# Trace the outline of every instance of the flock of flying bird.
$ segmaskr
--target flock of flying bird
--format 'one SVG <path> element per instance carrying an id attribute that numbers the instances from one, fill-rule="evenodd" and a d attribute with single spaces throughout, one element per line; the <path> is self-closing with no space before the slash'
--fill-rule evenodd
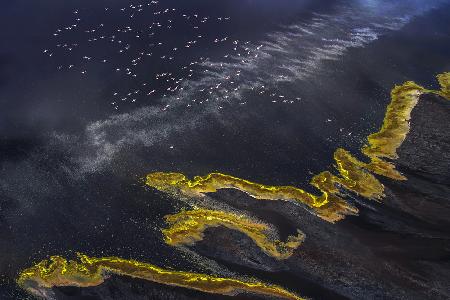
<path id="1" fill-rule="evenodd" d="M 223 31 L 232 20 L 227 16 L 205 16 L 180 12 L 175 8 L 162 8 L 157 0 L 116 9 L 104 8 L 104 16 L 95 19 L 105 21 L 92 24 L 90 19 L 85 22 L 81 8 L 73 11 L 74 20 L 68 25 L 59 28 L 52 34 L 57 42 L 55 48 L 42 50 L 45 56 L 58 58 L 57 69 L 77 72 L 84 77 L 88 77 L 93 66 L 93 74 L 101 69 L 117 83 L 110 96 L 110 103 L 117 111 L 122 104 L 140 102 L 144 100 L 171 96 L 180 101 L 186 93 L 182 92 L 190 87 L 189 83 L 213 72 L 213 76 L 217 77 L 217 70 L 208 70 L 208 65 L 223 66 L 220 62 L 246 65 L 250 60 L 257 58 L 263 45 L 255 45 L 249 41 L 243 41 L 224 35 L 211 37 L 211 28 L 219 28 L 218 32 Z M 186 108 L 220 98 L 221 102 L 235 99 L 240 104 L 247 104 L 240 94 L 241 89 L 253 90 L 258 94 L 265 94 L 273 98 L 272 102 L 292 103 L 300 98 L 289 100 L 283 95 L 269 90 L 263 83 L 250 87 L 239 80 L 242 74 L 240 70 L 233 70 L 233 75 L 225 71 L 220 82 L 214 81 L 208 86 L 196 86 L 195 96 L 191 96 L 186 100 Z M 60 60 L 65 63 L 60 65 Z M 166 109 L 171 105 L 166 105 Z"/>

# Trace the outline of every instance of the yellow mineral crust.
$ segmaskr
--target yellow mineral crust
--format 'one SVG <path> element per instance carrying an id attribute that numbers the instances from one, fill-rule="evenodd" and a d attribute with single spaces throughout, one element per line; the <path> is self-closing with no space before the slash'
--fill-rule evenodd
<path id="1" fill-rule="evenodd" d="M 220 173 L 211 173 L 205 176 L 196 176 L 191 180 L 181 173 L 165 173 L 159 172 L 148 174 L 146 178 L 146 184 L 164 192 L 177 193 L 193 197 L 215 192 L 220 189 L 237 189 L 257 199 L 294 201 L 305 205 L 320 218 L 330 222 L 341 221 L 346 215 L 358 213 L 357 209 L 344 200 L 341 191 L 348 190 L 369 199 L 380 200 L 384 195 L 384 187 L 374 175 L 375 174 L 397 180 L 407 180 L 404 176 L 396 170 L 391 160 L 398 158 L 397 151 L 405 139 L 410 129 L 409 121 L 411 117 L 411 113 L 418 101 L 421 94 L 428 93 L 438 94 L 450 100 L 450 73 L 444 73 L 436 76 L 441 86 L 441 91 L 428 90 L 410 81 L 399 86 L 395 86 L 391 92 L 391 102 L 388 106 L 381 129 L 368 137 L 368 144 L 360 150 L 369 158 L 369 163 L 361 162 L 344 149 L 336 149 L 334 156 L 335 164 L 339 175 L 333 175 L 330 171 L 325 171 L 313 177 L 310 183 L 323 193 L 319 195 L 314 195 L 294 186 L 275 186 L 259 184 L 243 179 Z"/>
<path id="2" fill-rule="evenodd" d="M 441 87 L 441 91 L 438 91 L 437 93 L 448 100 L 450 100 L 450 72 L 446 72 L 446 73 L 439 74 L 437 77 L 439 83 Z"/>
<path id="3" fill-rule="evenodd" d="M 440 91 L 426 89 L 411 81 L 409 81 L 399 86 L 395 86 L 391 93 L 391 101 L 387 108 L 384 120 L 381 129 L 377 132 L 368 136 L 368 144 L 362 148 L 362 152 L 370 158 L 371 162 L 365 168 L 377 174 L 396 180 L 405 180 L 406 178 L 397 171 L 391 162 L 382 159 L 385 158 L 393 160 L 398 158 L 397 151 L 405 139 L 410 129 L 410 120 L 412 111 L 419 101 L 420 95 L 429 93 L 433 94 L 437 94 L 447 99 L 450 99 L 450 72 L 437 75 L 437 79 L 441 87 Z"/>
<path id="4" fill-rule="evenodd" d="M 354 157 L 346 150 L 339 148 L 334 152 L 334 159 L 336 163 L 336 167 L 341 177 L 336 177 L 334 181 L 348 190 L 352 191 L 366 198 L 373 199 L 381 199 L 384 195 L 383 193 L 384 187 L 372 174 L 367 171 L 367 165 Z"/>
<path id="5" fill-rule="evenodd" d="M 381 129 L 368 137 L 368 144 L 360 150 L 370 159 L 368 163 L 361 162 L 344 149 L 337 149 L 334 155 L 335 164 L 339 175 L 325 171 L 313 177 L 310 183 L 322 193 L 318 196 L 307 192 L 297 187 L 264 185 L 221 173 L 211 173 L 203 177 L 197 176 L 190 180 L 180 173 L 152 173 L 147 175 L 146 184 L 163 192 L 180 193 L 189 197 L 196 197 L 222 189 L 237 189 L 257 199 L 293 201 L 304 205 L 319 217 L 330 222 L 339 221 L 349 214 L 357 214 L 357 209 L 344 200 L 343 191 L 347 190 L 368 198 L 377 200 L 382 199 L 384 187 L 373 174 L 384 176 L 396 180 L 407 179 L 396 170 L 392 162 L 398 157 L 397 150 L 405 139 L 410 129 L 409 122 L 412 111 L 418 101 L 421 94 L 428 93 L 437 94 L 450 100 L 450 73 L 444 73 L 437 76 L 441 91 L 428 90 L 412 82 L 407 82 L 394 88 L 391 93 L 391 102 L 388 107 Z M 79 261 L 69 261 L 59 256 L 54 256 L 22 272 L 17 281 L 23 288 L 36 295 L 43 295 L 42 290 L 57 286 L 74 286 L 85 287 L 99 285 L 111 274 L 125 275 L 164 284 L 188 288 L 210 293 L 233 295 L 242 292 L 247 292 L 289 299 L 302 299 L 281 287 L 254 281 L 250 282 L 195 273 L 167 270 L 149 264 L 114 257 L 94 258 L 79 254 Z M 207 227 L 224 226 L 245 233 L 265 252 L 276 257 L 288 256 L 302 242 L 303 234 L 289 238 L 287 242 L 268 239 L 266 225 L 252 222 L 245 218 L 223 212 L 204 210 L 194 210 L 166 217 L 171 227 L 164 229 L 167 243 L 175 245 L 193 243 L 203 238 L 203 232 Z"/>
<path id="6" fill-rule="evenodd" d="M 319 197 L 303 190 L 292 186 L 269 186 L 257 183 L 251 182 L 247 180 L 220 173 L 211 173 L 206 176 L 197 176 L 192 180 L 187 179 L 183 174 L 177 173 L 167 173 L 155 172 L 147 175 L 146 184 L 157 189 L 165 192 L 174 193 L 179 192 L 185 195 L 192 196 L 202 196 L 206 193 L 210 193 L 215 192 L 220 189 L 236 189 L 246 193 L 253 198 L 265 200 L 278 200 L 293 201 L 304 204 L 320 217 L 330 222 L 335 222 L 345 217 L 345 215 L 358 213 L 355 208 L 343 200 L 336 196 L 330 197 L 334 200 L 329 202 L 329 195 L 336 195 L 338 191 L 334 184 L 323 184 L 328 178 L 324 177 L 320 179 L 321 183 L 313 184 L 325 192 Z M 333 180 L 334 176 L 328 179 Z"/>
<path id="7" fill-rule="evenodd" d="M 290 257 L 295 249 L 304 241 L 304 236 L 299 230 L 297 236 L 289 236 L 286 242 L 271 238 L 276 235 L 271 228 L 266 224 L 257 222 L 243 215 L 237 215 L 229 212 L 203 209 L 195 209 L 188 211 L 182 211 L 176 214 L 166 216 L 166 220 L 169 226 L 168 228 L 162 230 L 166 243 L 173 246 L 186 245 L 191 245 L 198 241 L 202 240 L 204 236 L 204 231 L 208 228 L 221 226 L 244 233 L 250 238 L 267 254 L 278 259 L 286 259 Z"/>
<path id="8" fill-rule="evenodd" d="M 204 274 L 165 269 L 146 263 L 114 257 L 104 257 L 100 258 L 90 257 L 82 254 L 78 254 L 79 261 L 67 260 L 60 256 L 53 256 L 21 272 L 17 281 L 19 285 L 30 293 L 37 296 L 45 295 L 44 291 L 59 286 L 68 286 L 87 287 L 101 285 L 110 274 L 124 275 L 168 285 L 192 289 L 208 293 L 227 295 L 234 295 L 245 292 L 287 299 L 298 300 L 302 298 L 278 286 L 266 284 L 258 281 L 246 281 L 237 279 L 216 277 Z"/>
<path id="9" fill-rule="evenodd" d="M 391 103 L 388 105 L 382 127 L 378 132 L 368 136 L 368 145 L 362 148 L 362 152 L 369 157 L 396 159 L 398 158 L 396 151 L 403 142 L 410 128 L 409 123 L 411 112 L 418 102 L 420 95 L 427 91 L 424 88 L 418 85 L 413 82 L 409 81 L 400 86 L 395 86 L 391 93 Z"/>

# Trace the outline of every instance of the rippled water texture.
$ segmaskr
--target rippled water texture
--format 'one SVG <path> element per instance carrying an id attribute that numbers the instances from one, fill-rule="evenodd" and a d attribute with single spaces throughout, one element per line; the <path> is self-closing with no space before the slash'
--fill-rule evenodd
<path id="1" fill-rule="evenodd" d="M 115 1 L 17 1 L 0 4 L 0 244 L 0 299 L 22 299 L 37 296 L 52 299 L 263 299 L 272 297 L 326 299 L 449 299 L 448 283 L 449 227 L 448 121 L 450 30 L 450 1 L 265 0 Z"/>

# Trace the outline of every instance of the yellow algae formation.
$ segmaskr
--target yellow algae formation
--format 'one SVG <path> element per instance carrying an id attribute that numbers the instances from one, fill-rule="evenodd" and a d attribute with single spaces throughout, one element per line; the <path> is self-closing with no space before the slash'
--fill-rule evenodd
<path id="1" fill-rule="evenodd" d="M 339 148 L 334 152 L 334 159 L 336 163 L 336 169 L 338 170 L 340 177 L 334 176 L 333 179 L 333 183 L 337 184 L 362 196 L 371 199 L 380 199 L 383 195 L 383 186 L 373 175 L 366 170 L 367 165 L 354 157 L 346 150 Z M 324 190 L 328 192 L 330 190 Z"/>
<path id="2" fill-rule="evenodd" d="M 450 72 L 446 72 L 446 73 L 439 74 L 437 77 L 439 83 L 441 87 L 441 91 L 436 92 L 443 97 L 449 100 L 450 100 Z"/>
<path id="3" fill-rule="evenodd" d="M 394 159 L 398 158 L 396 151 L 403 142 L 410 128 L 409 123 L 411 112 L 416 105 L 419 99 L 419 96 L 427 90 L 413 82 L 407 82 L 400 86 L 396 86 L 391 93 L 391 102 L 388 106 L 381 130 L 368 136 L 368 145 L 362 148 L 362 152 L 369 157 L 384 158 Z"/>
<path id="4" fill-rule="evenodd" d="M 329 201 L 328 194 L 337 194 L 337 189 L 333 186 L 333 190 L 318 197 L 301 189 L 291 186 L 270 186 L 252 182 L 247 180 L 220 173 L 211 173 L 203 177 L 197 176 L 192 180 L 187 179 L 183 174 L 177 173 L 167 173 L 155 172 L 147 175 L 146 184 L 159 190 L 167 192 L 180 192 L 185 195 L 192 196 L 202 196 L 206 193 L 210 193 L 215 192 L 220 189 L 237 189 L 257 199 L 272 200 L 292 200 L 306 205 L 316 213 L 320 217 L 328 221 L 333 222 L 342 219 L 345 215 L 357 213 L 356 209 L 339 198 L 334 196 L 334 201 Z"/>
<path id="5" fill-rule="evenodd" d="M 294 201 L 304 204 L 318 216 L 326 221 L 335 222 L 342 219 L 347 215 L 357 213 L 357 209 L 342 199 L 339 187 L 345 188 L 370 199 L 380 199 L 383 195 L 383 186 L 372 174 L 365 169 L 367 165 L 353 157 L 349 152 L 343 149 L 337 149 L 334 155 L 337 170 L 339 171 L 340 177 L 334 175 L 330 172 L 325 171 L 313 177 L 311 184 L 322 192 L 320 197 L 293 186 L 270 186 L 219 173 L 211 173 L 203 177 L 198 175 L 192 180 L 187 179 L 182 173 L 166 173 L 156 172 L 147 175 L 146 184 L 164 192 L 180 192 L 185 195 L 194 196 L 201 196 L 207 193 L 215 192 L 220 189 L 237 189 L 257 199 Z"/>
<path id="6" fill-rule="evenodd" d="M 207 228 L 223 226 L 230 229 L 239 231 L 245 234 L 250 238 L 267 254 L 278 259 L 286 259 L 290 257 L 295 249 L 304 241 L 304 236 L 299 230 L 297 236 L 289 236 L 286 243 L 272 238 L 275 234 L 267 224 L 256 222 L 243 215 L 238 215 L 223 211 L 210 210 L 204 209 L 195 209 L 188 211 L 182 211 L 176 214 L 166 216 L 166 220 L 170 227 L 162 230 L 166 243 L 173 246 L 186 245 L 191 245 L 198 241 L 202 240 L 204 236 L 204 232 Z"/>
<path id="7" fill-rule="evenodd" d="M 426 89 L 411 81 L 409 81 L 399 86 L 395 86 L 391 93 L 391 101 L 387 108 L 384 120 L 381 129 L 377 132 L 368 136 L 368 144 L 362 148 L 362 152 L 371 159 L 371 162 L 365 167 L 376 174 L 391 178 L 397 180 L 405 180 L 406 178 L 397 171 L 391 162 L 382 159 L 385 158 L 393 160 L 398 158 L 397 151 L 405 139 L 410 129 L 410 120 L 412 111 L 419 101 L 420 95 L 428 93 L 439 95 L 450 100 L 450 72 L 437 75 L 437 79 L 441 87 L 440 91 Z"/>
<path id="8" fill-rule="evenodd" d="M 387 109 L 381 129 L 368 137 L 368 144 L 360 150 L 369 158 L 369 163 L 361 162 L 344 149 L 337 149 L 334 158 L 339 175 L 333 175 L 330 171 L 325 171 L 313 177 L 310 183 L 322 192 L 318 197 L 299 188 L 291 186 L 274 186 L 257 183 L 220 173 L 211 173 L 205 176 L 196 176 L 191 180 L 181 173 L 167 173 L 157 172 L 148 174 L 146 178 L 146 184 L 161 191 L 181 194 L 193 197 L 215 192 L 220 189 L 237 189 L 257 199 L 294 201 L 303 204 L 319 217 L 330 222 L 341 221 L 346 215 L 358 213 L 357 209 L 343 199 L 342 191 L 347 190 L 369 199 L 380 200 L 384 195 L 384 187 L 374 174 L 384 176 L 396 180 L 406 180 L 404 176 L 396 170 L 391 160 L 398 158 L 397 151 L 405 139 L 410 129 L 409 122 L 412 110 L 418 102 L 420 95 L 426 93 L 436 93 L 450 100 L 450 73 L 444 73 L 437 76 L 441 87 L 440 91 L 427 90 L 413 82 L 409 81 L 399 86 L 395 86 L 391 92 L 391 101 Z"/>
<path id="9" fill-rule="evenodd" d="M 205 176 L 197 176 L 190 180 L 184 174 L 155 172 L 147 175 L 146 184 L 161 191 L 171 193 L 180 193 L 189 197 L 197 197 L 223 189 L 237 189 L 257 199 L 294 201 L 303 205 L 319 217 L 329 222 L 337 222 L 347 215 L 358 213 L 357 209 L 344 200 L 344 191 L 350 191 L 369 199 L 380 200 L 384 195 L 384 187 L 374 175 L 380 175 L 396 180 L 406 180 L 404 176 L 396 170 L 392 160 L 398 159 L 397 150 L 405 139 L 410 129 L 409 122 L 412 110 L 418 102 L 421 94 L 433 93 L 450 100 L 450 73 L 444 73 L 437 76 L 441 91 L 428 90 L 412 82 L 407 82 L 394 88 L 391 93 L 391 102 L 388 107 L 381 129 L 368 137 L 368 144 L 361 149 L 362 153 L 368 157 L 369 162 L 362 162 L 343 149 L 337 149 L 334 155 L 335 165 L 338 175 L 325 171 L 313 177 L 310 183 L 321 192 L 318 196 L 293 186 L 279 186 L 265 185 L 220 173 L 211 173 Z M 95 286 L 103 283 L 109 274 L 124 275 L 164 284 L 198 290 L 203 292 L 230 295 L 246 292 L 287 299 L 302 299 L 294 294 L 280 287 L 256 281 L 246 281 L 230 278 L 222 278 L 203 274 L 170 270 L 165 269 L 145 263 L 113 257 L 95 258 L 79 254 L 79 261 L 67 260 L 59 256 L 54 256 L 23 271 L 18 278 L 18 284 L 34 295 L 45 295 L 44 291 L 56 286 L 75 286 L 82 287 Z M 210 227 L 222 226 L 242 232 L 248 236 L 266 253 L 280 259 L 289 257 L 292 253 L 303 241 L 304 235 L 291 236 L 285 243 L 272 238 L 268 225 L 255 222 L 248 218 L 221 211 L 197 209 L 165 217 L 170 226 L 163 231 L 167 243 L 173 246 L 191 244 L 202 239 L 204 230 Z"/>
<path id="10" fill-rule="evenodd" d="M 278 286 L 266 284 L 258 281 L 245 281 L 237 279 L 216 277 L 204 274 L 171 270 L 165 269 L 146 263 L 114 257 L 104 257 L 100 258 L 90 257 L 82 254 L 78 254 L 79 261 L 67 260 L 60 256 L 53 256 L 21 272 L 17 281 L 19 285 L 30 293 L 37 296 L 46 295 L 45 291 L 58 286 L 68 286 L 87 287 L 101 285 L 110 274 L 124 275 L 163 284 L 192 289 L 208 293 L 227 295 L 234 295 L 245 292 L 287 299 L 298 300 L 302 298 Z"/>

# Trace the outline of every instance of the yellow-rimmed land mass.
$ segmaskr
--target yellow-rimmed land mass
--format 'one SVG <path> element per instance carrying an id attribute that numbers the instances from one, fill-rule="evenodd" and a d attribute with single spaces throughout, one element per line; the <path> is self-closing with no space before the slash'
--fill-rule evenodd
<path id="1" fill-rule="evenodd" d="M 294 201 L 303 205 L 319 217 L 330 222 L 337 222 L 347 215 L 358 213 L 357 209 L 344 200 L 343 191 L 350 191 L 369 199 L 380 200 L 384 195 L 384 187 L 374 175 L 380 175 L 396 180 L 406 180 L 404 176 L 396 170 L 393 161 L 398 157 L 397 150 L 405 139 L 410 129 L 409 124 L 411 113 L 423 93 L 433 93 L 450 100 L 450 72 L 437 75 L 441 90 L 428 90 L 412 82 L 407 82 L 394 88 L 391 93 L 391 102 L 388 107 L 381 129 L 368 137 L 368 143 L 360 151 L 369 158 L 367 163 L 359 160 L 344 149 L 337 149 L 334 155 L 335 165 L 338 175 L 325 171 L 313 177 L 310 183 L 321 192 L 318 196 L 293 186 L 277 186 L 260 184 L 221 173 L 211 173 L 205 176 L 197 176 L 190 180 L 184 174 L 155 172 L 147 175 L 146 184 L 161 191 L 171 193 L 180 193 L 189 197 L 197 197 L 223 189 L 237 189 L 257 199 Z M 33 295 L 43 295 L 42 291 L 57 286 L 71 286 L 86 287 L 99 285 L 111 274 L 124 275 L 164 284 L 192 289 L 208 293 L 231 295 L 246 292 L 288 299 L 302 299 L 296 295 L 278 286 L 266 284 L 258 281 L 246 281 L 230 278 L 224 278 L 203 274 L 164 269 L 150 264 L 114 257 L 95 258 L 79 254 L 79 261 L 67 260 L 60 256 L 53 256 L 21 272 L 17 283 Z M 163 230 L 168 243 L 174 245 L 194 243 L 202 238 L 204 230 L 209 227 L 224 226 L 245 233 L 266 253 L 279 258 L 289 255 L 301 242 L 304 236 L 300 233 L 284 242 L 268 238 L 266 225 L 257 223 L 246 218 L 220 211 L 202 209 L 192 210 L 166 217 L 171 227 Z"/>
<path id="2" fill-rule="evenodd" d="M 148 174 L 146 178 L 146 184 L 163 192 L 178 193 L 193 197 L 215 192 L 220 189 L 237 189 L 257 199 L 294 201 L 303 204 L 319 217 L 330 222 L 341 221 L 346 215 L 358 213 L 357 209 L 344 200 L 341 194 L 341 190 L 348 190 L 369 199 L 380 200 L 384 195 L 384 187 L 374 174 L 380 175 L 396 180 L 406 180 L 404 176 L 396 170 L 392 160 L 397 158 L 397 150 L 405 139 L 410 129 L 409 122 L 412 111 L 418 101 L 421 94 L 428 93 L 435 93 L 450 100 L 450 72 L 437 75 L 441 87 L 441 91 L 428 90 L 410 81 L 399 86 L 395 86 L 391 92 L 391 101 L 387 109 L 381 129 L 368 137 L 368 143 L 360 151 L 370 159 L 368 163 L 362 162 L 343 149 L 337 149 L 334 158 L 339 175 L 333 175 L 330 171 L 325 171 L 313 177 L 310 183 L 322 192 L 318 196 L 293 186 L 276 186 L 257 183 L 220 173 L 211 173 L 204 176 L 196 176 L 191 180 L 181 173 L 170 173 L 156 172 Z"/>
<path id="3" fill-rule="evenodd" d="M 303 190 L 292 186 L 270 186 L 252 182 L 247 180 L 220 173 L 211 173 L 203 177 L 198 175 L 192 180 L 187 179 L 186 176 L 180 173 L 165 173 L 157 172 L 147 175 L 146 184 L 165 192 L 174 193 L 180 192 L 185 195 L 192 196 L 202 196 L 206 193 L 210 193 L 215 192 L 220 189 L 236 189 L 246 193 L 252 197 L 257 199 L 268 200 L 284 200 L 289 201 L 293 200 L 306 205 L 320 217 L 328 221 L 333 222 L 342 219 L 345 215 L 358 213 L 356 209 L 337 196 L 338 191 L 333 184 L 326 184 L 326 179 L 333 180 L 334 176 L 327 177 L 321 174 L 320 182 L 317 186 L 332 186 L 328 193 L 324 193 L 319 197 Z"/>
<path id="4" fill-rule="evenodd" d="M 398 158 L 396 151 L 401 145 L 405 139 L 410 129 L 409 123 L 411 116 L 411 112 L 418 102 L 420 95 L 428 93 L 437 94 L 447 99 L 450 99 L 450 72 L 440 74 L 436 76 L 442 90 L 430 90 L 418 85 L 411 81 L 409 81 L 400 86 L 396 86 L 391 92 L 391 101 L 387 109 L 381 130 L 368 136 L 368 145 L 362 148 L 362 152 L 376 162 L 376 158 L 385 158 L 394 159 Z M 380 172 L 380 175 L 387 175 Z"/>
<path id="5" fill-rule="evenodd" d="M 305 205 L 319 217 L 330 222 L 335 222 L 350 214 L 357 214 L 357 209 L 345 201 L 340 195 L 339 185 L 371 199 L 380 199 L 383 195 L 383 186 L 372 174 L 365 169 L 366 164 L 356 159 L 347 151 L 343 149 L 337 149 L 334 156 L 336 168 L 341 176 L 336 176 L 327 171 L 321 173 L 313 177 L 311 184 L 322 192 L 320 197 L 293 186 L 270 186 L 252 182 L 247 180 L 220 173 L 211 173 L 206 176 L 197 176 L 192 180 L 187 179 L 185 175 L 178 173 L 163 173 L 159 172 L 148 174 L 146 184 L 166 192 L 178 192 L 191 196 L 201 196 L 207 193 L 215 192 L 220 189 L 238 189 L 257 199 L 295 201 Z"/>
<path id="6" fill-rule="evenodd" d="M 385 158 L 394 159 L 398 158 L 396 151 L 403 142 L 410 128 L 409 123 L 411 112 L 418 102 L 420 95 L 427 91 L 422 87 L 413 82 L 409 81 L 400 86 L 396 86 L 391 92 L 391 101 L 387 108 L 384 120 L 381 129 L 377 132 L 368 136 L 368 144 L 362 148 L 362 152 L 370 158 Z"/>
<path id="7" fill-rule="evenodd" d="M 184 210 L 176 214 L 165 216 L 169 227 L 162 230 L 164 237 L 166 243 L 173 246 L 187 245 L 191 245 L 198 241 L 202 240 L 204 236 L 204 232 L 207 228 L 223 226 L 230 229 L 239 231 L 245 234 L 255 242 L 263 252 L 278 259 L 286 259 L 290 257 L 295 249 L 304 241 L 304 236 L 299 230 L 297 236 L 288 236 L 286 243 L 272 237 L 277 236 L 272 230 L 269 225 L 255 221 L 243 215 L 239 215 L 223 211 L 200 209 L 188 210 Z"/>
<path id="8" fill-rule="evenodd" d="M 146 263 L 114 257 L 106 257 L 96 258 L 81 254 L 78 254 L 79 261 L 67 260 L 60 256 L 53 256 L 48 260 L 44 260 L 29 268 L 22 271 L 19 276 L 17 281 L 19 285 L 30 293 L 37 296 L 44 295 L 43 290 L 47 290 L 53 287 L 64 286 L 91 287 L 102 284 L 110 274 L 124 275 L 163 284 L 192 289 L 208 293 L 227 295 L 235 295 L 244 292 L 252 293 L 285 299 L 297 300 L 304 299 L 276 285 L 267 284 L 257 281 L 247 281 L 231 278 L 224 278 L 198 273 L 168 270 Z"/>
<path id="9" fill-rule="evenodd" d="M 439 95 L 449 100 L 450 100 L 450 72 L 446 72 L 446 73 L 439 74 L 437 77 L 439 83 L 441 87 L 441 90 L 437 92 Z"/>

